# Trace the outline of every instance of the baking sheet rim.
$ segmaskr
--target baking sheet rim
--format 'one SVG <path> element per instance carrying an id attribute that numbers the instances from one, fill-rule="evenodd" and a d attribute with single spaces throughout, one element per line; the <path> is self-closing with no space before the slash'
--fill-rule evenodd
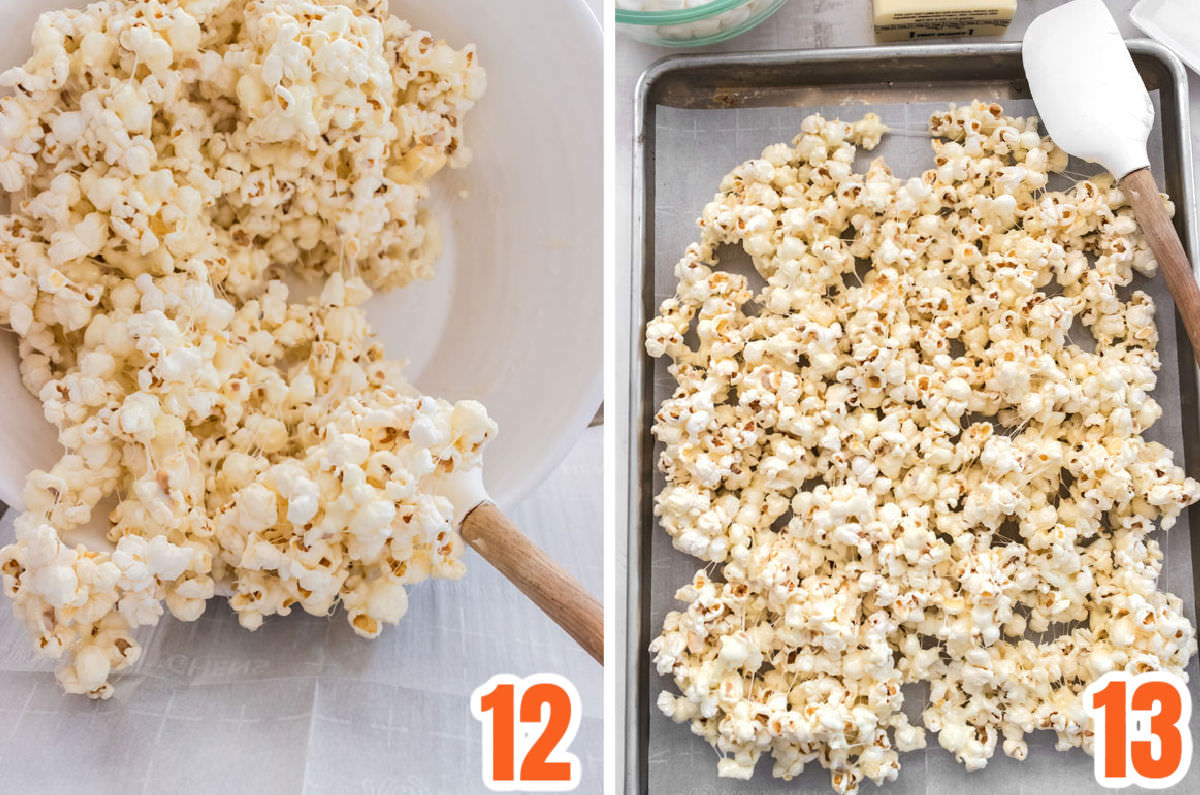
<path id="1" fill-rule="evenodd" d="M 652 227 L 646 220 L 653 215 L 653 189 L 647 191 L 649 171 L 655 155 L 653 144 L 655 114 L 649 105 L 660 80 L 680 72 L 716 66 L 742 66 L 750 68 L 840 62 L 877 62 L 898 59 L 965 57 L 979 58 L 1020 55 L 1020 42 L 974 44 L 921 44 L 717 54 L 671 54 L 650 65 L 640 76 L 635 92 L 631 204 L 630 317 L 631 331 L 624 370 L 629 383 L 628 458 L 628 485 L 626 523 L 627 555 L 626 610 L 625 708 L 623 785 L 625 793 L 646 792 L 649 668 L 646 655 L 644 617 L 648 607 L 648 546 L 642 537 L 658 530 L 654 521 L 645 535 L 641 531 L 651 496 L 646 475 L 652 468 L 653 442 L 647 451 L 648 420 L 655 408 L 644 400 L 648 377 L 647 357 L 643 350 L 641 330 L 653 309 L 652 285 L 646 285 L 647 267 L 654 267 Z M 1196 200 L 1193 179 L 1187 73 L 1178 58 L 1163 45 L 1147 39 L 1129 39 L 1126 43 L 1132 54 L 1157 60 L 1170 82 L 1159 87 L 1161 108 L 1170 100 L 1177 126 L 1162 126 L 1164 148 L 1173 139 L 1179 171 L 1176 221 L 1195 272 L 1200 275 L 1200 236 L 1196 229 Z M 1200 369 L 1191 367 L 1192 384 L 1195 389 Z M 1200 552 L 1193 551 L 1193 569 Z M 974 82 L 959 77 L 955 82 Z"/>

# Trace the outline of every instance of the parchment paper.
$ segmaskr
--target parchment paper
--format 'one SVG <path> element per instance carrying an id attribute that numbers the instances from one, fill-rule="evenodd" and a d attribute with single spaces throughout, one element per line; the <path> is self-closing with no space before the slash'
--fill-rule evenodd
<path id="1" fill-rule="evenodd" d="M 819 111 L 828 118 L 857 119 L 870 109 L 894 130 L 875 151 L 860 154 L 859 171 L 875 156 L 884 156 L 896 175 L 907 178 L 932 167 L 932 153 L 926 131 L 929 114 L 946 103 L 860 104 L 847 103 L 835 106 L 686 109 L 658 106 L 656 124 L 655 291 L 658 301 L 674 293 L 673 266 L 688 243 L 698 238 L 695 220 L 716 191 L 722 176 L 739 163 L 757 156 L 766 145 L 794 138 L 805 115 Z M 1055 752 L 1053 732 L 1040 731 L 1026 736 L 1031 751 L 1025 763 L 1007 758 L 999 748 L 985 770 L 969 774 L 927 734 L 933 748 L 901 755 L 900 777 L 880 791 L 893 795 L 976 791 L 1030 795 L 1053 792 L 1062 795 L 1100 791 L 1092 776 L 1092 758 L 1079 750 Z M 652 706 L 658 689 L 675 690 L 669 678 L 658 675 L 646 654 L 650 675 L 648 779 L 651 794 L 690 793 L 710 795 L 788 792 L 794 795 L 831 792 L 828 771 L 813 762 L 791 783 L 770 777 L 771 761 L 764 755 L 751 782 L 740 782 L 716 778 L 717 753 L 685 726 L 673 723 Z M 1173 449 L 1178 463 L 1183 461 L 1180 383 L 1176 352 L 1173 304 L 1162 280 L 1137 277 L 1133 287 L 1150 293 L 1156 300 L 1162 367 L 1154 397 L 1163 407 L 1163 417 L 1145 436 Z M 656 635 L 666 612 L 678 608 L 673 591 L 687 582 L 702 563 L 673 549 L 666 533 L 656 526 L 651 547 L 651 632 Z M 1172 531 L 1157 534 L 1165 552 L 1165 567 L 1158 586 L 1183 597 L 1189 619 L 1196 622 L 1188 519 L 1186 511 Z M 658 403 L 675 389 L 664 360 L 657 360 L 654 371 L 654 400 Z M 905 713 L 915 720 L 924 706 L 924 688 L 906 687 Z M 1157 124 L 1151 138 L 1151 164 L 1162 181 L 1162 134 Z M 1200 793 L 1200 765 L 1193 764 L 1187 777 L 1171 791 Z M 1033 114 L 1032 101 L 1004 100 L 1008 115 Z M 1194 657 L 1188 669 L 1194 696 L 1200 686 Z M 1072 160 L 1071 172 L 1095 173 L 1096 167 Z M 1200 709 L 1192 710 L 1192 736 L 1200 736 Z M 656 473 L 655 491 L 662 488 L 662 475 Z M 876 787 L 865 781 L 862 792 L 874 792 Z M 972 100 L 968 93 L 959 102 Z"/>
<path id="2" fill-rule="evenodd" d="M 486 792 L 481 780 L 480 727 L 468 710 L 470 693 L 494 674 L 560 673 L 579 688 L 585 714 L 569 751 L 581 758 L 581 793 L 602 793 L 603 670 L 481 558 L 467 550 L 468 574 L 458 582 L 427 582 L 409 588 L 410 606 L 406 618 L 373 641 L 354 636 L 342 613 L 323 620 L 296 611 L 290 617 L 271 617 L 254 633 L 242 630 L 224 600 L 213 600 L 200 620 L 185 624 L 168 617 L 144 637 L 143 657 L 131 671 L 116 678 L 113 698 L 103 702 L 63 694 L 53 676 L 53 665 L 35 656 L 6 599 L 0 600 L 0 793 L 91 795 L 142 793 L 254 793 L 258 795 L 432 795 Z M 601 428 L 590 429 L 549 480 L 510 512 L 510 517 L 594 594 L 603 593 Z M 0 520 L 0 544 L 12 540 L 12 512 Z"/>

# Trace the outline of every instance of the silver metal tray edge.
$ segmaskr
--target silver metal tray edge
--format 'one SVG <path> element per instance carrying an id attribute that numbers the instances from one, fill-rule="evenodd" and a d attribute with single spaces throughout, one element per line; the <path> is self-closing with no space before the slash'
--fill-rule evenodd
<path id="1" fill-rule="evenodd" d="M 653 470 L 653 442 L 648 429 L 655 409 L 648 396 L 650 362 L 642 347 L 642 329 L 655 310 L 653 290 L 654 127 L 656 94 L 666 80 L 721 73 L 721 85 L 752 88 L 755 74 L 777 80 L 781 74 L 803 74 L 804 67 L 820 66 L 828 72 L 846 67 L 844 83 L 880 83 L 881 69 L 903 78 L 910 69 L 923 74 L 943 64 L 960 68 L 952 82 L 971 83 L 967 67 L 998 72 L 1006 65 L 1011 79 L 1013 59 L 1019 67 L 1020 42 L 1001 43 L 897 45 L 813 50 L 670 55 L 651 65 L 640 77 L 635 94 L 632 198 L 631 323 L 633 327 L 628 354 L 629 401 L 627 526 L 628 554 L 626 645 L 625 674 L 625 770 L 621 772 L 624 793 L 648 793 L 646 749 L 648 738 L 647 712 L 649 708 L 648 545 L 650 534 L 659 531 L 651 510 L 650 476 Z M 1143 38 L 1126 42 L 1139 65 L 1153 65 L 1159 72 L 1160 107 L 1168 184 L 1165 188 L 1177 204 L 1175 223 L 1195 268 L 1200 265 L 1200 236 L 1197 232 L 1195 187 L 1193 183 L 1187 73 L 1178 58 L 1162 45 Z M 1194 478 L 1200 469 L 1200 407 L 1197 400 L 1198 371 L 1190 356 L 1188 341 L 1177 323 L 1184 405 L 1185 467 Z M 1195 511 L 1189 531 L 1193 540 L 1193 574 L 1200 599 L 1200 511 Z"/>

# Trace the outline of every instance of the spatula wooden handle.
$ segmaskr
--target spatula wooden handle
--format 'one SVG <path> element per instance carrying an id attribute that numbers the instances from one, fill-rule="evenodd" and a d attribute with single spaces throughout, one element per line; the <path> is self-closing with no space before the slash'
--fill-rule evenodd
<path id="1" fill-rule="evenodd" d="M 1149 168 L 1132 171 L 1120 181 L 1121 188 L 1129 196 L 1137 219 L 1145 234 L 1166 282 L 1191 343 L 1193 354 L 1200 364 L 1200 291 L 1181 241 L 1161 199 L 1158 188 Z"/>
<path id="2" fill-rule="evenodd" d="M 603 609 L 600 603 L 540 548 L 512 524 L 494 504 L 485 501 L 473 509 L 464 518 L 460 532 L 465 541 L 535 603 L 597 661 L 603 664 L 604 628 Z"/>

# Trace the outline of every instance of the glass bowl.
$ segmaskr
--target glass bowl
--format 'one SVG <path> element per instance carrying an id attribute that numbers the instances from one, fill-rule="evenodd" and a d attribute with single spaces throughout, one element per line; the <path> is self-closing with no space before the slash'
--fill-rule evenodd
<path id="1" fill-rule="evenodd" d="M 641 42 L 666 47 L 690 47 L 711 44 L 735 37 L 753 28 L 776 12 L 788 0 L 717 0 L 688 8 L 660 11 L 644 11 L 621 7 L 627 0 L 618 0 L 616 12 L 617 30 Z M 641 5 L 635 0 L 628 0 L 629 5 Z"/>

